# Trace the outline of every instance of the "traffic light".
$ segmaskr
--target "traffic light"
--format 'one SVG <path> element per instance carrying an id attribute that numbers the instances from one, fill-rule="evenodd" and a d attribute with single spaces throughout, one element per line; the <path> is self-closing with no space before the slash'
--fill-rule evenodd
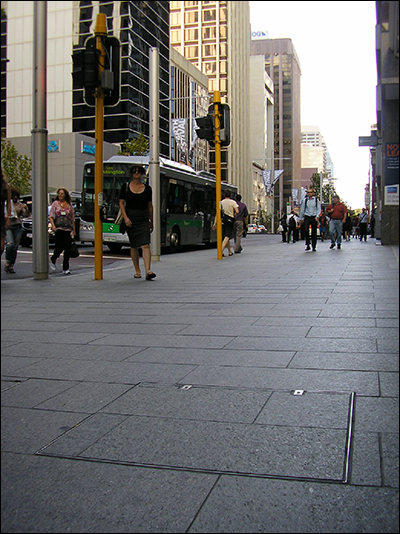
<path id="1" fill-rule="evenodd" d="M 99 86 L 98 69 L 99 65 L 98 60 L 98 53 L 96 46 L 95 37 L 87 39 L 86 44 L 86 49 L 74 50 L 72 55 L 73 61 L 73 75 L 74 88 L 82 88 L 84 91 L 84 100 L 87 105 L 94 107 L 95 103 L 94 91 Z"/>
<path id="2" fill-rule="evenodd" d="M 121 75 L 120 62 L 120 43 L 116 37 L 102 37 L 102 43 L 104 51 L 104 61 L 103 68 L 99 78 L 99 65 L 100 51 L 96 46 L 96 37 L 92 37 L 87 39 L 84 50 L 73 50 L 73 74 L 74 88 L 84 88 L 84 100 L 88 106 L 95 107 L 95 98 L 94 93 L 99 86 L 103 89 L 104 95 L 104 106 L 114 106 L 118 104 L 120 97 L 120 79 Z"/>
<path id="3" fill-rule="evenodd" d="M 203 117 L 199 117 L 195 118 L 196 123 L 198 127 L 196 130 L 197 137 L 201 139 L 205 139 L 209 141 L 214 140 L 214 129 L 213 118 L 209 114 Z"/>
<path id="4" fill-rule="evenodd" d="M 228 104 L 218 103 L 218 105 L 220 116 L 220 135 L 221 147 L 225 147 L 230 145 L 230 108 Z M 214 104 L 210 104 L 208 111 L 210 116 L 211 114 L 214 122 Z M 214 135 L 211 142 L 210 140 L 210 146 L 215 148 Z"/>
<path id="5" fill-rule="evenodd" d="M 117 105 L 120 99 L 121 75 L 120 41 L 115 37 L 105 37 L 103 40 L 103 46 L 105 50 L 105 69 L 103 72 L 107 72 L 111 73 L 105 76 L 102 72 L 101 86 L 105 94 L 104 102 L 104 106 L 112 107 Z M 110 84 L 106 83 L 106 78 L 112 83 Z"/>

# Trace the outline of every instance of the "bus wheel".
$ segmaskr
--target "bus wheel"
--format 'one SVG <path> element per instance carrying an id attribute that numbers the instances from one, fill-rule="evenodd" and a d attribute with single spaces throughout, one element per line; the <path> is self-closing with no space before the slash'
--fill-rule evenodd
<path id="1" fill-rule="evenodd" d="M 180 250 L 181 243 L 180 240 L 180 235 L 179 228 L 175 227 L 172 231 L 170 237 L 170 249 L 172 252 L 176 252 Z"/>
<path id="2" fill-rule="evenodd" d="M 122 248 L 122 244 L 114 243 L 107 243 L 107 246 L 112 253 L 116 253 L 120 252 Z"/>

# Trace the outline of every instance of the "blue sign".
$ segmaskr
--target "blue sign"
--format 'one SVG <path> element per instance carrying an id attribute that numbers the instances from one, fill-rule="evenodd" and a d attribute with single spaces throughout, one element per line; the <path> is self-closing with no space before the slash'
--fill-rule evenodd
<path id="1" fill-rule="evenodd" d="M 95 145 L 90 145 L 82 144 L 82 153 L 85 153 L 94 155 L 95 153 Z"/>
<path id="2" fill-rule="evenodd" d="M 48 142 L 48 152 L 59 152 L 59 141 L 53 141 L 55 140 Z"/>

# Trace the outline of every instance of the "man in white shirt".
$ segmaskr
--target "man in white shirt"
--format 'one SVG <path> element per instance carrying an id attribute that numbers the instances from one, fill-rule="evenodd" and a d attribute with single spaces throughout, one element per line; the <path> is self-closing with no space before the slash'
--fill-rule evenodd
<path id="1" fill-rule="evenodd" d="M 308 251 L 310 250 L 310 241 L 309 228 L 311 225 L 311 240 L 312 250 L 316 252 L 317 238 L 317 227 L 319 222 L 319 218 L 321 211 L 321 204 L 318 198 L 313 196 L 313 190 L 309 188 L 307 192 L 307 196 L 302 200 L 299 218 L 300 225 L 304 220 L 304 227 L 306 239 L 306 246 L 305 250 Z"/>

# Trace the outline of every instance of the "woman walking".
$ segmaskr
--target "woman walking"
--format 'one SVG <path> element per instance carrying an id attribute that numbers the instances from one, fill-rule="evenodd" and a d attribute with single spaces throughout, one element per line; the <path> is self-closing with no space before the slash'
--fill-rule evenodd
<path id="1" fill-rule="evenodd" d="M 134 278 L 141 278 L 141 272 L 139 262 L 139 248 L 141 248 L 145 269 L 145 276 L 146 280 L 151 280 L 157 276 L 151 269 L 150 235 L 153 230 L 153 216 L 152 189 L 149 185 L 142 182 L 142 177 L 146 172 L 143 166 L 137 165 L 133 165 L 130 170 L 132 180 L 122 186 L 120 193 L 120 199 L 119 204 L 123 217 L 131 248 L 131 258 L 134 266 L 135 272 Z"/>
<path id="2" fill-rule="evenodd" d="M 56 200 L 52 203 L 49 217 L 52 229 L 55 233 L 55 248 L 50 260 L 50 271 L 56 272 L 56 261 L 64 250 L 63 259 L 63 274 L 68 275 L 71 273 L 69 266 L 70 252 L 72 240 L 75 236 L 75 217 L 70 195 L 68 190 L 64 188 L 58 188 Z"/>
<path id="3" fill-rule="evenodd" d="M 21 240 L 23 230 L 21 218 L 29 216 L 29 211 L 26 204 L 20 202 L 20 194 L 18 190 L 12 187 L 11 190 L 12 210 L 10 220 L 10 225 L 6 232 L 5 258 L 6 260 L 4 271 L 10 274 L 15 274 L 14 266 L 16 261 L 18 248 Z"/>

